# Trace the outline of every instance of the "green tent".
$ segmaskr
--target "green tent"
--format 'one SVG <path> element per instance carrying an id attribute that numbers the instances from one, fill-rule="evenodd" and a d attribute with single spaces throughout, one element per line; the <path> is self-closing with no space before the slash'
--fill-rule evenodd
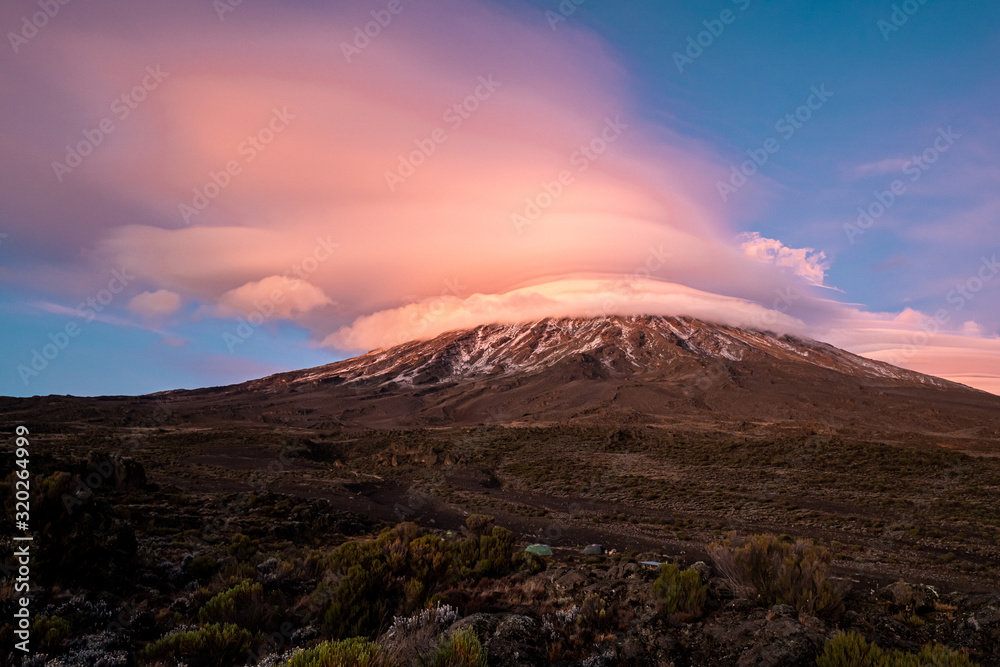
<path id="1" fill-rule="evenodd" d="M 552 556 L 552 552 L 551 548 L 547 545 L 541 544 L 533 544 L 526 547 L 525 552 L 540 556 Z"/>

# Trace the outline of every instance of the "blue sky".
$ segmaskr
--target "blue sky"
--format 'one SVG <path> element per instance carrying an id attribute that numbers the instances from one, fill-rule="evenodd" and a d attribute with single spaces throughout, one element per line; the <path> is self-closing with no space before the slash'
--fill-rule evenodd
<path id="1" fill-rule="evenodd" d="M 812 84 L 825 84 L 835 95 L 761 169 L 761 175 L 775 181 L 772 201 L 760 211 L 737 194 L 730 199 L 734 217 L 743 228 L 784 240 L 788 245 L 820 247 L 831 259 L 830 282 L 874 309 L 894 310 L 914 302 L 932 305 L 939 294 L 933 289 L 961 276 L 995 240 L 1000 218 L 986 219 L 980 229 L 959 228 L 943 239 L 929 231 L 946 227 L 956 209 L 973 208 L 991 194 L 983 191 L 990 182 L 970 183 L 967 191 L 952 189 L 950 179 L 962 180 L 966 170 L 995 168 L 998 131 L 995 111 L 1000 107 L 1000 75 L 987 64 L 1000 62 L 1000 4 L 926 2 L 897 30 L 881 29 L 878 21 L 892 22 L 894 3 L 851 2 L 801 3 L 678 3 L 668 8 L 657 2 L 629 3 L 629 9 L 589 0 L 570 17 L 605 37 L 634 74 L 639 112 L 654 120 L 678 121 L 687 133 L 713 143 L 732 161 L 746 159 L 741 151 L 758 148 L 767 137 L 776 136 L 775 121 L 802 104 Z M 938 128 L 951 127 L 965 140 L 925 174 L 926 191 L 906 198 L 853 246 L 839 223 L 854 220 L 857 207 L 870 205 L 875 189 L 883 190 L 902 170 L 890 170 L 853 178 L 851 171 L 863 165 L 916 155 L 932 144 Z M 671 57 L 726 8 L 737 17 L 694 62 L 679 72 Z M 557 4 L 539 1 L 531 4 L 543 11 Z M 995 314 L 989 320 L 994 331 L 1000 323 Z"/>
<path id="2" fill-rule="evenodd" d="M 482 301 L 509 319 L 525 285 L 555 285 L 560 277 L 627 275 L 662 238 L 678 251 L 651 279 L 733 299 L 732 316 L 747 316 L 786 282 L 805 295 L 790 313 L 789 328 L 871 356 L 996 391 L 1000 386 L 1000 278 L 991 273 L 1000 222 L 1000 80 L 1000 4 L 985 2 L 630 2 L 627 6 L 595 0 L 443 3 L 403 0 L 400 11 L 351 59 L 341 47 L 387 3 L 243 3 L 221 17 L 202 3 L 180 2 L 173 13 L 115 2 L 99 8 L 68 5 L 31 39 L 11 38 L 24 24 L 17 6 L 0 11 L 8 43 L 0 60 L 3 176 L 0 210 L 1 395 L 128 394 L 229 383 L 340 359 L 381 344 L 483 320 Z M 616 114 L 630 127 L 588 173 L 573 173 L 574 183 L 521 239 L 496 226 L 566 165 L 566 155 Z M 235 156 L 237 139 L 267 126 L 271 110 L 287 102 L 297 116 L 190 227 L 177 220 L 175 205 Z M 451 102 L 481 94 L 464 126 L 455 129 L 398 192 L 384 189 L 383 172 L 419 143 Z M 52 164 L 111 111 L 108 102 L 146 80 L 144 97 L 74 172 L 54 177 Z M 125 266 L 137 276 L 89 322 L 76 307 L 105 288 L 113 271 Z M 281 277 L 328 233 L 343 246 L 305 277 Z M 257 296 L 276 289 L 290 298 L 258 327 L 245 324 Z M 767 155 L 751 176 L 723 199 L 718 185 L 750 158 L 747 151 Z M 575 313 L 562 286 L 533 292 L 557 314 Z M 858 208 L 877 211 L 896 181 L 898 193 L 866 229 L 857 228 Z M 488 71 L 504 83 L 494 93 L 476 86 Z M 162 82 L 143 78 L 153 62 L 170 72 Z M 927 341 L 922 338 L 936 312 L 944 318 Z M 59 346 L 68 323 L 80 332 Z M 253 335 L 231 341 L 240 324 Z"/>

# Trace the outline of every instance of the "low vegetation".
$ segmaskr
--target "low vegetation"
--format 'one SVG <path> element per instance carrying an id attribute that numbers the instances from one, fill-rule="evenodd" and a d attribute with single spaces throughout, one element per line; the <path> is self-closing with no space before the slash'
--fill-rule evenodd
<path id="1" fill-rule="evenodd" d="M 191 667 L 216 667 L 220 665 L 233 665 L 247 655 L 254 640 L 253 635 L 248 631 L 234 624 L 211 624 L 200 628 L 175 632 L 150 643 L 146 648 L 142 656 L 149 662 L 162 661 L 184 661 Z"/>
<path id="2" fill-rule="evenodd" d="M 838 634 L 826 643 L 822 655 L 818 657 L 816 663 L 817 667 L 977 667 L 977 663 L 973 662 L 964 654 L 947 648 L 938 644 L 927 644 L 916 654 L 896 650 L 886 651 L 869 642 L 860 634 L 852 632 Z"/>
<path id="3" fill-rule="evenodd" d="M 339 641 L 326 641 L 312 648 L 297 653 L 282 667 L 392 667 L 385 660 L 380 647 L 377 643 L 361 638 L 355 638 Z"/>
<path id="4" fill-rule="evenodd" d="M 487 667 L 487 657 L 480 641 L 474 631 L 467 629 L 456 631 L 449 636 L 443 638 L 440 645 L 427 663 L 428 667 Z"/>
<path id="5" fill-rule="evenodd" d="M 233 587 L 214 596 L 200 610 L 199 619 L 202 623 L 233 624 L 257 632 L 274 629 L 282 613 L 283 597 L 278 590 L 266 595 L 262 584 L 248 579 Z"/>
<path id="6" fill-rule="evenodd" d="M 774 665 L 791 653 L 798 665 L 999 665 L 1000 597 L 952 592 L 942 581 L 995 590 L 1000 503 L 990 491 L 1000 484 L 1000 461 L 900 448 L 839 438 L 733 435 L 657 431 L 641 428 L 495 428 L 318 434 L 292 450 L 309 459 L 283 458 L 290 472 L 246 491 L 246 470 L 198 463 L 221 447 L 261 454 L 261 471 L 284 451 L 267 429 L 182 435 L 166 429 L 135 450 L 155 466 L 158 486 L 95 474 L 94 460 L 73 456 L 72 434 L 58 434 L 32 462 L 32 520 L 47 547 L 33 564 L 33 657 L 24 667 L 93 665 L 298 667 L 520 664 L 727 664 L 743 657 Z M 12 583 L 2 582 L 0 644 L 13 646 Z M 0 460 L 0 497 L 8 514 L 14 511 L 11 470 Z M 333 498 L 299 487 L 298 464 Z M 551 543 L 555 556 L 524 554 L 526 545 Z M 861 571 L 873 577 L 851 591 L 839 585 Z M 0 564 L 13 561 L 11 546 L 0 544 Z M 99 434 L 84 440 L 88 448 L 111 436 Z M 778 525 L 789 535 L 757 534 Z M 592 541 L 605 547 L 580 553 Z M 669 562 L 656 568 L 640 561 Z"/>
<path id="7" fill-rule="evenodd" d="M 521 560 L 514 560 L 514 534 L 507 529 L 495 526 L 479 536 L 448 539 L 438 534 L 426 533 L 410 522 L 385 531 L 373 540 L 347 542 L 328 556 L 322 566 L 328 575 L 313 594 L 313 606 L 322 609 L 323 629 L 332 636 L 339 638 L 362 636 L 374 637 L 387 626 L 393 616 L 405 615 L 443 601 L 441 595 L 445 590 L 462 582 L 474 582 L 480 578 L 501 576 L 511 572 Z"/>
<path id="8" fill-rule="evenodd" d="M 700 573 L 691 569 L 681 570 L 674 564 L 666 563 L 660 566 L 659 575 L 653 585 L 653 594 L 659 605 L 662 613 L 666 615 L 684 614 L 692 618 L 700 616 L 707 597 L 708 590 L 702 582 Z"/>
<path id="9" fill-rule="evenodd" d="M 786 541 L 774 535 L 753 535 L 744 540 L 730 539 L 709 545 L 708 551 L 716 567 L 735 593 L 745 596 L 764 605 L 787 604 L 804 613 L 814 616 L 831 616 L 842 608 L 842 590 L 829 579 L 828 570 L 832 557 L 828 550 L 802 540 Z"/>

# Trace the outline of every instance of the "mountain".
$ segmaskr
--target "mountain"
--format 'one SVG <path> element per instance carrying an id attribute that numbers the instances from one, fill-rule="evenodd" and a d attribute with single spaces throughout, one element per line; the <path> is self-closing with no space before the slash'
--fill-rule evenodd
<path id="1" fill-rule="evenodd" d="M 1000 435 L 1000 397 L 948 381 L 870 360 L 814 340 L 716 324 L 688 317 L 616 316 L 586 319 L 550 319 L 520 324 L 494 324 L 442 334 L 431 340 L 409 342 L 317 368 L 283 373 L 233 386 L 163 393 L 156 397 L 190 419 L 260 421 L 306 427 L 333 426 L 386 428 L 448 425 L 586 423 L 704 424 L 712 428 L 736 428 L 745 423 L 793 423 L 874 433 L 904 432 L 946 438 L 965 428 L 970 438 Z"/>
<path id="2" fill-rule="evenodd" d="M 474 329 L 447 333 L 427 342 L 415 341 L 309 371 L 276 376 L 297 383 L 335 379 L 349 383 L 370 382 L 412 387 L 436 383 L 461 382 L 484 378 L 526 377 L 560 368 L 583 368 L 588 379 L 640 378 L 650 380 L 697 380 L 707 366 L 717 362 L 737 362 L 748 365 L 765 362 L 818 367 L 861 378 L 884 379 L 900 384 L 958 388 L 955 383 L 864 358 L 817 341 L 709 323 L 689 317 L 635 316 L 582 319 L 550 319 L 524 324 L 480 326 Z"/>
<path id="3" fill-rule="evenodd" d="M 113 419 L 120 423 L 139 421 L 153 403 L 190 423 L 255 422 L 306 428 L 335 427 L 383 428 L 491 424 L 606 423 L 703 426 L 714 429 L 783 424 L 875 434 L 899 441 L 901 433 L 965 448 L 1000 444 L 1000 397 L 949 381 L 870 360 L 815 340 L 711 323 L 689 317 L 613 316 L 598 318 L 547 319 L 523 324 L 492 324 L 446 333 L 426 341 L 413 341 L 316 368 L 283 373 L 227 387 L 171 391 L 146 397 L 82 399 L 55 397 L 17 400 L 16 407 L 56 420 Z M 12 415 L 19 411 L 7 403 L 3 411 Z"/>

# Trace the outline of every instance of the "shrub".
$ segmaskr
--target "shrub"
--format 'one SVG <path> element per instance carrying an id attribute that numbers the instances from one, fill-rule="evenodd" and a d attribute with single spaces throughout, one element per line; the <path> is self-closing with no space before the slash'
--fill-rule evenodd
<path id="1" fill-rule="evenodd" d="M 313 606 L 323 610 L 323 627 L 333 638 L 364 637 L 373 638 L 384 627 L 390 616 L 409 613 L 440 601 L 440 593 L 463 580 L 508 574 L 512 569 L 515 538 L 510 530 L 494 526 L 488 533 L 476 538 L 449 540 L 434 534 L 423 534 L 413 523 L 403 523 L 382 533 L 374 540 L 344 543 L 325 559 L 330 578 L 313 592 Z"/>
<path id="2" fill-rule="evenodd" d="M 377 643 L 361 638 L 353 638 L 340 641 L 329 641 L 321 643 L 315 647 L 295 654 L 284 667 L 370 667 L 387 664 L 382 658 L 382 652 L 380 647 Z"/>
<path id="3" fill-rule="evenodd" d="M 902 623 L 903 623 L 911 627 L 916 628 L 922 627 L 925 623 L 924 619 L 916 614 L 908 614 L 905 612 L 900 612 L 893 617 Z"/>
<path id="4" fill-rule="evenodd" d="M 668 616 L 678 613 L 688 614 L 693 617 L 700 616 L 707 596 L 707 590 L 702 581 L 699 573 L 691 569 L 680 571 L 675 564 L 665 563 L 660 566 L 660 573 L 653 585 L 653 593 L 660 606 L 661 613 Z"/>
<path id="5" fill-rule="evenodd" d="M 477 537 L 492 529 L 495 520 L 494 516 L 482 514 L 470 514 L 466 519 L 465 523 L 467 528 Z"/>
<path id="6" fill-rule="evenodd" d="M 376 561 L 367 568 L 359 564 L 350 566 L 345 574 L 336 584 L 323 617 L 323 629 L 335 638 L 360 637 L 373 637 L 382 629 L 389 617 L 391 610 L 390 606 L 393 584 L 393 578 L 385 563 Z"/>
<path id="7" fill-rule="evenodd" d="M 58 616 L 39 616 L 32 625 L 32 632 L 37 642 L 37 653 L 57 653 L 65 640 L 69 637 L 71 631 L 70 624 L 64 619 Z"/>
<path id="8" fill-rule="evenodd" d="M 478 574 L 486 576 L 501 576 L 509 572 L 511 568 L 511 562 L 515 541 L 515 535 L 506 528 L 495 526 L 488 535 L 483 535 L 479 538 L 476 564 L 475 569 Z"/>
<path id="9" fill-rule="evenodd" d="M 245 534 L 237 533 L 232 538 L 229 548 L 230 555 L 240 561 L 248 561 L 252 556 L 256 554 L 259 548 L 258 544 Z"/>
<path id="10" fill-rule="evenodd" d="M 207 579 L 218 570 L 219 565 L 217 559 L 210 554 L 202 554 L 193 558 L 186 568 L 188 574 L 195 579 L 202 581 Z"/>
<path id="11" fill-rule="evenodd" d="M 926 644 L 918 654 L 907 653 L 897 650 L 885 651 L 873 643 L 868 643 L 862 635 L 854 632 L 840 632 L 825 644 L 823 653 L 816 660 L 817 667 L 978 667 L 967 656 L 940 645 Z"/>
<path id="12" fill-rule="evenodd" d="M 547 570 L 546 558 L 527 552 L 522 552 L 514 556 L 514 563 L 520 571 L 526 572 L 527 574 L 532 575 Z"/>
<path id="13" fill-rule="evenodd" d="M 323 629 L 336 639 L 359 637 L 372 638 L 383 629 L 391 614 L 399 606 L 403 593 L 400 581 L 407 579 L 405 569 L 410 542 L 418 535 L 415 524 L 400 524 L 394 528 L 384 531 L 374 540 L 344 543 L 327 558 L 327 567 L 335 577 L 332 582 L 321 584 L 313 594 L 315 603 L 323 610 Z M 413 591 L 412 595 L 417 598 L 422 593 Z"/>
<path id="14" fill-rule="evenodd" d="M 217 667 L 221 665 L 236 664 L 245 657 L 254 639 L 250 632 L 233 624 L 222 625 L 212 624 L 201 628 L 165 636 L 147 645 L 144 652 L 145 659 L 149 661 L 162 660 L 180 660 L 185 662 L 191 667 Z"/>
<path id="15" fill-rule="evenodd" d="M 609 630 L 614 626 L 614 611 L 609 609 L 606 600 L 594 592 L 586 597 L 576 617 L 576 623 L 582 630 L 593 632 Z"/>
<path id="16" fill-rule="evenodd" d="M 874 667 L 881 664 L 883 653 L 877 645 L 868 643 L 860 634 L 853 632 L 841 632 L 825 643 L 823 654 L 816 661 L 817 667 Z"/>
<path id="17" fill-rule="evenodd" d="M 447 542 L 440 537 L 433 535 L 424 535 L 413 540 L 409 545 L 408 561 L 409 565 L 409 576 L 405 587 L 407 612 L 423 608 L 443 586 L 444 582 L 448 581 L 450 572 L 453 568 L 453 553 Z"/>
<path id="18" fill-rule="evenodd" d="M 227 586 L 234 586 L 246 579 L 252 579 L 256 577 L 257 571 L 249 562 L 232 559 L 227 559 L 222 565 L 219 570 L 219 579 Z"/>
<path id="19" fill-rule="evenodd" d="M 444 638 L 427 664 L 430 667 L 487 667 L 486 652 L 476 634 L 472 629 L 465 629 L 454 632 L 450 637 Z"/>
<path id="20" fill-rule="evenodd" d="M 269 601 L 265 595 L 262 585 L 247 579 L 239 584 L 214 596 L 202 608 L 199 613 L 199 618 L 202 623 L 210 623 L 235 624 L 253 631 L 259 631 L 273 627 L 280 616 L 280 607 L 274 603 L 278 600 Z"/>
<path id="21" fill-rule="evenodd" d="M 38 527 L 37 539 L 48 547 L 34 552 L 32 574 L 41 586 L 49 588 L 56 584 L 63 586 L 91 586 L 114 590 L 124 588 L 135 577 L 137 544 L 132 524 L 103 497 L 109 493 L 108 485 L 99 485 L 92 490 L 77 476 L 65 471 L 57 471 L 47 476 L 34 476 L 31 480 L 30 503 L 33 525 Z M 0 482 L 0 503 L 13 519 L 15 506 L 15 476 L 13 472 Z M 93 469 L 86 469 L 81 472 L 83 479 L 105 479 Z"/>
<path id="22" fill-rule="evenodd" d="M 458 618 L 457 609 L 449 605 L 425 609 L 408 617 L 395 617 L 392 625 L 386 633 L 387 640 L 383 647 L 388 661 L 394 664 L 409 666 L 419 664 L 420 657 L 431 653 L 439 643 L 444 629 L 450 627 Z"/>
<path id="23" fill-rule="evenodd" d="M 709 545 L 708 550 L 718 570 L 727 581 L 735 593 L 752 598 L 765 605 L 788 604 L 805 613 L 812 615 L 832 614 L 841 608 L 842 591 L 828 579 L 827 572 L 832 556 L 828 550 L 800 540 L 790 544 L 772 535 L 753 535 L 738 545 L 729 540 Z"/>
<path id="24" fill-rule="evenodd" d="M 939 644 L 927 644 L 922 647 L 921 652 L 915 656 L 919 662 L 915 663 L 923 667 L 979 667 L 977 663 L 973 661 L 965 654 L 948 648 Z"/>
<path id="25" fill-rule="evenodd" d="M 582 660 L 590 655 L 593 647 L 606 641 L 614 632 L 630 628 L 636 616 L 629 603 L 618 600 L 607 600 L 594 592 L 585 597 L 582 604 L 559 610 L 552 614 L 546 614 L 543 618 L 543 625 L 548 631 L 548 656 L 551 663 L 558 663 L 573 659 Z"/>

